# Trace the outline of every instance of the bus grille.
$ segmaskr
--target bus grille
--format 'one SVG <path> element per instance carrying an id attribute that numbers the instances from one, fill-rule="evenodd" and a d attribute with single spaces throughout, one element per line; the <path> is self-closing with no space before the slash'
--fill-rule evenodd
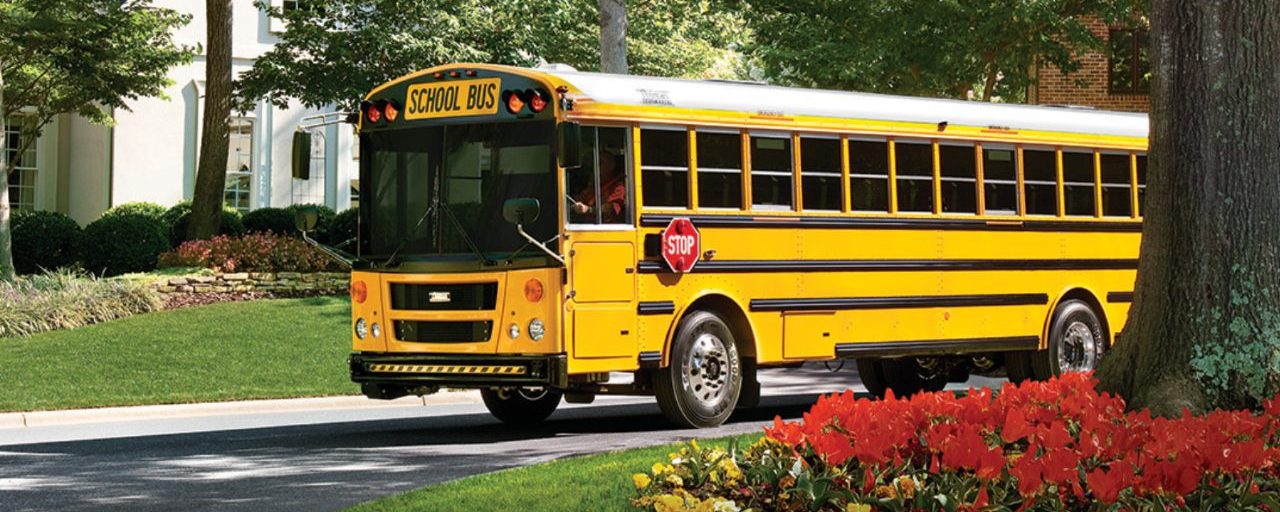
<path id="1" fill-rule="evenodd" d="M 476 311 L 494 310 L 496 306 L 497 283 L 450 284 L 424 284 L 390 283 L 391 306 L 393 310 L 435 311 L 459 311 L 463 310 Z"/>
<path id="2" fill-rule="evenodd" d="M 394 321 L 396 339 L 409 342 L 444 343 L 460 343 L 483 342 L 488 341 L 491 336 L 493 321 Z"/>

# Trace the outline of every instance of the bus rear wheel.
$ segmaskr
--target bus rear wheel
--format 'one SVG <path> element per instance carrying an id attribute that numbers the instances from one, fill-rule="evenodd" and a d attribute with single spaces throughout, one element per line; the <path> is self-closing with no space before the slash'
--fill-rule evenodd
<path id="1" fill-rule="evenodd" d="M 736 348 L 734 335 L 724 320 L 714 313 L 706 311 L 694 311 L 681 320 L 670 350 L 670 364 L 654 373 L 654 384 L 658 405 L 667 418 L 678 425 L 695 428 L 710 428 L 722 424 L 734 411 L 743 383 L 743 365 Z"/>
<path id="2" fill-rule="evenodd" d="M 1031 372 L 1034 378 L 1044 380 L 1066 373 L 1095 371 L 1106 348 L 1107 340 L 1098 316 L 1086 302 L 1076 299 L 1061 302 L 1055 310 L 1053 322 L 1050 330 L 1047 349 L 1030 354 Z"/>
<path id="3" fill-rule="evenodd" d="M 563 391 L 552 388 L 498 388 L 481 390 L 482 399 L 491 414 L 504 423 L 520 425 L 529 425 L 541 422 L 551 415 L 556 409 L 560 403 Z"/>

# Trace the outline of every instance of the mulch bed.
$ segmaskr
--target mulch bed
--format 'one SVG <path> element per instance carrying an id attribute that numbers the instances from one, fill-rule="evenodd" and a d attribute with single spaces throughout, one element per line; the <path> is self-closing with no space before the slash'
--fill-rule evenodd
<path id="1" fill-rule="evenodd" d="M 296 298 L 343 295 L 343 292 L 334 293 L 330 291 L 318 290 L 310 290 L 306 291 L 282 292 L 236 292 L 214 293 L 175 293 L 167 295 L 164 305 L 164 309 L 168 310 L 227 302 L 234 302 L 269 299 Z"/>

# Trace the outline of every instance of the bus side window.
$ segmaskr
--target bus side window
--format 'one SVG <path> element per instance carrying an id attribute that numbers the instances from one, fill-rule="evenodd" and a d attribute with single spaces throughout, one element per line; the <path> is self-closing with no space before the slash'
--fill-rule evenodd
<path id="1" fill-rule="evenodd" d="M 1103 153 L 1101 159 L 1102 203 L 1104 216 L 1131 217 L 1131 184 L 1130 159 L 1128 153 L 1118 154 Z"/>
<path id="2" fill-rule="evenodd" d="M 1092 152 L 1085 152 L 1064 150 L 1062 153 L 1065 211 L 1066 216 L 1094 216 L 1095 212 L 1094 179 L 1094 160 Z"/>
<path id="3" fill-rule="evenodd" d="M 791 139 L 787 137 L 767 136 L 754 136 L 750 137 L 751 151 L 751 187 L 752 205 L 754 209 L 769 210 L 793 210 L 793 200 Z"/>
<path id="4" fill-rule="evenodd" d="M 840 211 L 842 207 L 841 166 L 840 160 L 841 150 L 840 146 L 841 142 L 839 138 L 824 138 L 802 137 L 800 143 L 801 148 L 802 205 L 805 210 L 832 211 Z"/>
<path id="5" fill-rule="evenodd" d="M 927 142 L 895 141 L 895 167 L 897 179 L 898 210 L 902 212 L 918 212 L 929 213 L 933 211 L 933 167 L 932 144 Z"/>
<path id="6" fill-rule="evenodd" d="M 1023 157 L 1023 170 L 1026 204 L 1026 214 L 1057 216 L 1057 174 L 1056 153 L 1052 150 L 1024 149 L 1022 153 Z"/>
<path id="7" fill-rule="evenodd" d="M 689 208 L 688 188 L 688 135 L 684 128 L 678 130 L 662 129 L 641 129 L 641 163 L 643 198 L 643 206 Z"/>
<path id="8" fill-rule="evenodd" d="M 984 175 L 985 213 L 992 215 L 1017 215 L 1018 194 L 1015 151 L 1012 147 L 990 146 L 985 145 L 982 149 L 983 175 Z"/>
<path id="9" fill-rule="evenodd" d="M 940 143 L 939 148 L 942 212 L 947 213 L 977 213 L 977 176 L 975 146 L 971 144 Z"/>
<path id="10" fill-rule="evenodd" d="M 709 132 L 698 130 L 696 148 L 697 156 L 698 206 L 702 208 L 725 208 L 742 209 L 742 153 L 740 132 Z"/>
<path id="11" fill-rule="evenodd" d="M 888 178 L 889 174 L 888 145 L 887 141 L 855 140 L 851 138 L 848 142 L 849 148 L 849 160 L 851 209 L 855 211 L 866 211 L 889 212 L 889 188 Z"/>
<path id="12" fill-rule="evenodd" d="M 1145 216 L 1145 196 L 1147 165 L 1147 154 L 1138 154 L 1136 157 L 1136 168 L 1138 195 L 1138 212 L 1140 216 Z"/>
<path id="13" fill-rule="evenodd" d="M 581 167 L 572 171 L 568 177 L 567 190 L 571 191 L 570 222 L 577 224 L 629 224 L 632 217 L 629 196 L 630 183 L 627 162 L 626 129 L 617 127 L 583 127 Z"/>

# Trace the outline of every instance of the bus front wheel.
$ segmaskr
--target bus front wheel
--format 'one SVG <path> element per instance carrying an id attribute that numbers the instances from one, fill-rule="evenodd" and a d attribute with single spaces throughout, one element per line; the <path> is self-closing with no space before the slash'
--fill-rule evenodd
<path id="1" fill-rule="evenodd" d="M 743 366 L 736 348 L 734 336 L 727 323 L 716 314 L 706 311 L 695 311 L 681 320 L 670 350 L 670 363 L 656 372 L 654 385 L 658 403 L 665 416 L 674 423 L 687 427 L 706 428 L 718 426 L 728 419 L 734 410 L 742 388 Z"/>
<path id="2" fill-rule="evenodd" d="M 544 420 L 554 412 L 560 403 L 563 391 L 552 388 L 497 388 L 481 390 L 482 399 L 491 414 L 504 423 L 523 425 L 535 424 Z"/>

